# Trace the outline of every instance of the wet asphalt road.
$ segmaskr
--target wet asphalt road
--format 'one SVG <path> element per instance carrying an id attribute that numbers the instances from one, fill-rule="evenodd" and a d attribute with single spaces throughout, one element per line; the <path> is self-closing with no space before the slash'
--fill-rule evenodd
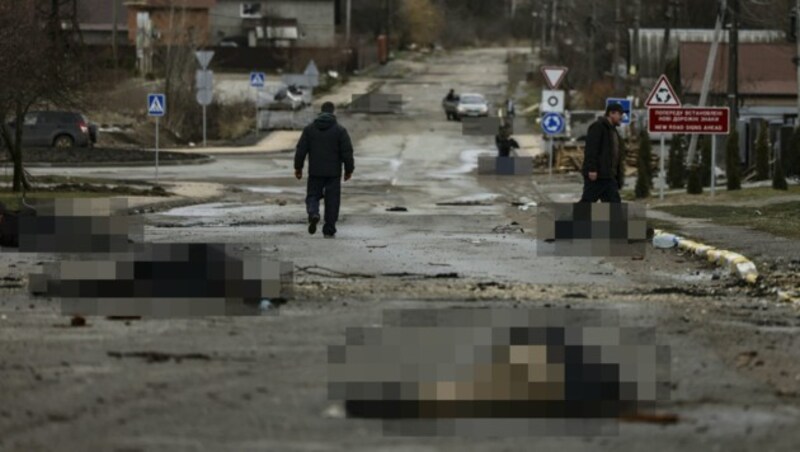
<path id="1" fill-rule="evenodd" d="M 271 257 L 296 263 L 298 299 L 287 304 L 276 317 L 123 322 L 91 319 L 89 328 L 64 328 L 55 303 L 10 292 L 1 305 L 0 346 L 0 450 L 272 450 L 276 451 L 545 450 L 797 450 L 800 423 L 797 312 L 745 293 L 726 278 L 714 279 L 714 271 L 688 258 L 650 250 L 642 262 L 624 258 L 537 258 L 535 211 L 519 211 L 512 202 L 574 199 L 579 189 L 574 177 L 494 178 L 478 178 L 474 170 L 478 153 L 492 153 L 492 139 L 461 136 L 459 124 L 445 121 L 438 103 L 448 88 L 481 92 L 497 102 L 505 95 L 505 49 L 454 52 L 412 66 L 412 76 L 387 80 L 381 92 L 401 94 L 406 102 L 402 116 L 340 114 L 356 141 L 355 179 L 345 184 L 340 234 L 335 241 L 305 233 L 304 184 L 291 178 L 291 156 L 227 156 L 210 165 L 162 168 L 162 178 L 223 182 L 237 189 L 218 202 L 148 215 L 148 239 L 158 241 L 253 243 Z M 378 324 L 385 308 L 514 307 L 520 309 L 545 306 L 612 309 L 629 325 L 656 326 L 661 342 L 672 347 L 672 399 L 661 411 L 678 415 L 678 424 L 622 423 L 619 436 L 602 438 L 395 439 L 382 436 L 380 422 L 325 417 L 333 405 L 326 397 L 326 346 L 343 342 L 345 327 Z M 208 359 L 158 363 L 108 357 L 108 351 L 146 351 L 207 354 Z M 151 169 L 59 169 L 60 174 L 86 174 L 114 178 L 148 178 Z M 372 277 L 326 278 L 302 269 L 315 267 Z M 494 229 L 516 221 L 525 232 Z M 457 273 L 459 278 L 425 279 L 440 273 Z M 395 205 L 408 208 L 408 212 L 386 212 Z M 416 278 L 384 276 L 405 271 Z M 24 257 L 17 266 L 30 265 L 36 259 Z M 18 260 L 2 255 L 4 267 Z M 484 291 L 485 283 L 502 284 Z"/>

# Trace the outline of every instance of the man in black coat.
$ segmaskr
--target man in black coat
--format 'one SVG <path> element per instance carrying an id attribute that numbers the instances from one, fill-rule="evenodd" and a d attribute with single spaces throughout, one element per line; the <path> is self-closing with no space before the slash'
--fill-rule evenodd
<path id="1" fill-rule="evenodd" d="M 624 162 L 625 152 L 624 145 L 616 127 L 621 124 L 624 111 L 620 104 L 610 104 L 606 110 L 605 116 L 599 119 L 589 127 L 586 140 L 582 172 L 584 177 L 584 185 L 583 194 L 580 202 L 594 203 L 600 200 L 607 203 L 617 203 L 622 202 L 618 191 L 624 186 Z"/>
<path id="2" fill-rule="evenodd" d="M 342 169 L 344 164 L 344 181 L 350 180 L 354 169 L 353 149 L 350 137 L 346 129 L 337 123 L 334 104 L 326 101 L 322 106 L 321 113 L 314 122 L 306 126 L 296 147 L 295 160 L 295 177 L 301 179 L 306 156 L 309 158 L 309 166 L 306 203 L 309 223 L 308 232 L 314 234 L 320 219 L 319 207 L 320 199 L 324 198 L 325 205 L 323 233 L 326 238 L 333 238 L 337 231 L 335 226 L 338 219 L 340 204 Z"/>

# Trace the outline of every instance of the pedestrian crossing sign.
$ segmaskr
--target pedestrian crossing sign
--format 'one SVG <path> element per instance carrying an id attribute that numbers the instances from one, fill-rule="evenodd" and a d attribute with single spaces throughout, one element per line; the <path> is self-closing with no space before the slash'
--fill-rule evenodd
<path id="1" fill-rule="evenodd" d="M 250 77 L 250 86 L 256 88 L 260 88 L 264 87 L 265 83 L 265 74 L 262 72 L 251 72 Z"/>
<path id="2" fill-rule="evenodd" d="M 158 117 L 164 116 L 166 111 L 166 100 L 164 94 L 148 94 L 148 115 Z"/>

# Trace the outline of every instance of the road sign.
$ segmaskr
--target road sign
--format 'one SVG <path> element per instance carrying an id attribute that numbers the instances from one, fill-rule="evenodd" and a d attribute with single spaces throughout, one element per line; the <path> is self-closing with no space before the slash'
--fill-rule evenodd
<path id="1" fill-rule="evenodd" d="M 568 68 L 564 67 L 548 66 L 543 66 L 541 71 L 549 88 L 553 90 L 557 89 L 558 87 L 565 77 L 567 72 L 568 72 Z"/>
<path id="2" fill-rule="evenodd" d="M 266 78 L 265 73 L 261 72 L 251 72 L 250 77 L 250 86 L 256 88 L 263 88 L 265 84 L 265 80 Z"/>
<path id="3" fill-rule="evenodd" d="M 210 62 L 214 55 L 214 51 L 196 51 L 195 54 L 198 62 L 203 69 L 207 69 Z"/>
<path id="4" fill-rule="evenodd" d="M 564 113 L 565 95 L 564 91 L 558 90 L 543 90 L 542 94 L 541 113 Z"/>
<path id="5" fill-rule="evenodd" d="M 562 134 L 564 131 L 566 123 L 564 118 L 561 114 L 557 113 L 548 113 L 543 116 L 541 123 L 544 133 L 548 135 L 555 135 Z"/>
<path id="6" fill-rule="evenodd" d="M 676 108 L 681 107 L 681 103 L 676 94 L 674 89 L 665 75 L 662 75 L 647 98 L 645 105 L 647 107 L 671 107 Z"/>
<path id="7" fill-rule="evenodd" d="M 699 107 L 687 108 L 649 108 L 649 133 L 658 133 L 697 134 L 725 135 L 729 134 L 729 124 L 730 112 L 728 107 L 705 108 Z"/>
<path id="8" fill-rule="evenodd" d="M 196 73 L 196 88 L 199 90 L 213 90 L 213 71 L 205 70 L 197 70 Z"/>
<path id="9" fill-rule="evenodd" d="M 196 94 L 196 99 L 199 105 L 203 106 L 207 106 L 211 104 L 213 100 L 213 91 L 204 89 L 199 89 Z"/>
<path id="10" fill-rule="evenodd" d="M 148 116 L 159 117 L 164 116 L 166 111 L 166 100 L 164 94 L 148 94 L 148 99 L 147 103 L 148 107 Z"/>
<path id="11" fill-rule="evenodd" d="M 629 125 L 631 122 L 631 108 L 632 104 L 631 100 L 623 98 L 608 98 L 606 102 L 606 108 L 613 104 L 617 104 L 621 105 L 624 111 L 622 120 L 622 124 Z"/>

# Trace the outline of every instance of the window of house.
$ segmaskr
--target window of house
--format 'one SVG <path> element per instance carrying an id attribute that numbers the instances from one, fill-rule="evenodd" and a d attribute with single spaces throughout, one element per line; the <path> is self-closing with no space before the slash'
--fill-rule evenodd
<path id="1" fill-rule="evenodd" d="M 241 17 L 246 18 L 258 18 L 262 17 L 262 4 L 259 2 L 243 2 L 241 5 Z"/>

